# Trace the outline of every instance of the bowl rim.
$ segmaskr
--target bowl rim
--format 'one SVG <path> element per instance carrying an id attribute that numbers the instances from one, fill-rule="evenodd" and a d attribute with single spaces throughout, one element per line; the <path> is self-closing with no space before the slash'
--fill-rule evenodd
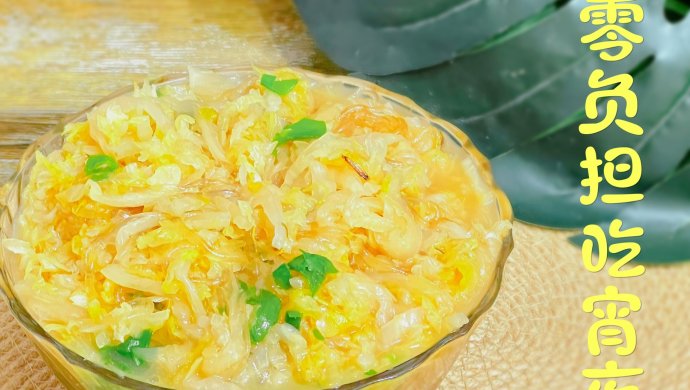
<path id="1" fill-rule="evenodd" d="M 478 168 L 477 172 L 495 198 L 499 221 L 507 221 L 512 225 L 504 230 L 494 269 L 494 276 L 480 301 L 468 315 L 469 321 L 461 327 L 446 335 L 425 351 L 383 372 L 332 388 L 340 390 L 353 390 L 362 389 L 380 382 L 391 381 L 405 375 L 421 365 L 442 348 L 448 344 L 468 334 L 475 326 L 478 321 L 495 302 L 501 287 L 505 265 L 513 246 L 512 226 L 513 218 L 512 208 L 506 195 L 495 182 L 489 161 L 476 147 L 466 134 L 455 125 L 428 112 L 406 96 L 390 91 L 366 80 L 348 76 L 326 74 L 293 66 L 261 68 L 262 71 L 275 71 L 288 69 L 304 75 L 313 80 L 335 82 L 374 92 L 376 96 L 380 96 L 400 105 L 418 115 L 423 117 L 455 139 L 461 148 L 465 150 Z M 0 262 L 0 289 L 13 315 L 23 327 L 34 337 L 38 336 L 58 351 L 69 363 L 91 372 L 116 385 L 133 389 L 152 390 L 170 390 L 170 388 L 155 385 L 122 375 L 83 357 L 55 339 L 34 319 L 16 296 L 6 270 Z M 26 164 L 48 140 L 60 136 L 65 125 L 83 117 L 94 108 L 115 98 L 131 92 L 143 82 L 136 82 L 133 86 L 121 88 L 102 98 L 76 113 L 65 116 L 49 131 L 35 140 L 23 153 L 15 172 L 6 183 L 10 186 L 8 197 L 20 182 Z M 189 72 L 177 72 L 144 81 L 153 86 L 159 86 L 175 83 L 189 78 Z M 242 66 L 238 67 L 203 68 L 219 74 L 257 72 L 257 67 Z M 10 211 L 3 198 L 0 202 L 0 218 L 8 218 Z"/>

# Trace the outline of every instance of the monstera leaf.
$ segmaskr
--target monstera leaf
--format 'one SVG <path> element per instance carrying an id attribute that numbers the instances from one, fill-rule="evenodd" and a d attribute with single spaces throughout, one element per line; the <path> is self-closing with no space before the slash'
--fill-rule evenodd
<path id="1" fill-rule="evenodd" d="M 378 0 L 296 0 L 298 7 L 320 47 L 340 65 L 387 88 L 411 97 L 422 106 L 461 127 L 491 160 L 495 176 L 510 198 L 518 218 L 531 223 L 561 228 L 577 228 L 592 223 L 604 224 L 617 217 L 624 221 L 624 226 L 642 226 L 646 234 L 638 240 L 644 248 L 639 261 L 672 261 L 690 258 L 690 82 L 690 18 L 672 23 L 666 17 L 687 11 L 685 0 L 673 0 L 677 11 L 665 10 L 663 1 L 637 1 L 645 10 L 645 21 L 625 26 L 645 39 L 627 59 L 616 62 L 606 62 L 580 42 L 580 37 L 595 31 L 595 26 L 579 22 L 580 11 L 588 4 L 583 0 L 561 1 L 549 4 L 541 1 L 479 0 L 451 1 Z M 599 202 L 585 208 L 578 200 L 586 191 L 579 185 L 586 172 L 579 165 L 588 146 L 594 146 L 602 160 L 604 152 L 613 147 L 624 146 L 636 148 L 643 162 L 642 180 L 632 191 L 646 194 L 642 202 L 609 206 Z M 643 136 L 632 136 L 614 126 L 595 135 L 583 135 L 578 132 L 578 124 L 589 121 L 584 114 L 584 102 L 589 93 L 588 78 L 594 69 L 603 69 L 606 77 L 628 72 L 634 75 L 633 90 L 638 97 L 639 111 L 634 121 L 644 129 Z M 599 193 L 615 193 L 621 190 L 602 185 Z"/>

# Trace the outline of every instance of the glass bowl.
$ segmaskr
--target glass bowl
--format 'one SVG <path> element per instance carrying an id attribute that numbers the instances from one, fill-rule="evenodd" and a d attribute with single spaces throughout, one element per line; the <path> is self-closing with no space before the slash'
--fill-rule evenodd
<path id="1" fill-rule="evenodd" d="M 438 386 L 466 345 L 471 334 L 482 316 L 494 302 L 499 292 L 504 264 L 513 246 L 511 229 L 512 217 L 511 207 L 504 193 L 495 186 L 488 160 L 477 150 L 466 135 L 452 124 L 433 116 L 407 98 L 366 81 L 345 76 L 330 76 L 304 70 L 292 69 L 317 82 L 336 84 L 368 99 L 384 101 L 403 113 L 425 118 L 444 135 L 444 148 L 455 153 L 465 153 L 471 158 L 478 178 L 487 191 L 492 194 L 495 205 L 494 220 L 502 227 L 490 250 L 492 263 L 489 267 L 485 285 L 478 287 L 484 290 L 471 305 L 473 309 L 468 312 L 469 322 L 441 339 L 426 351 L 388 370 L 352 383 L 341 385 L 337 389 L 433 389 Z M 0 246 L 0 286 L 12 312 L 36 346 L 39 352 L 63 384 L 69 389 L 165 389 L 138 380 L 123 376 L 88 360 L 63 345 L 44 330 L 32 316 L 16 295 L 13 286 L 18 273 L 18 257 Z M 54 129 L 40 138 L 25 151 L 17 171 L 10 180 L 6 201 L 0 215 L 0 240 L 15 237 L 15 223 L 22 209 L 22 192 L 28 182 L 37 151 L 47 154 L 61 147 L 62 143 L 61 131 L 66 123 L 85 120 L 86 113 L 94 107 L 120 95 L 132 92 L 133 88 L 126 88 L 100 100 L 90 107 L 64 120 Z M 187 74 L 172 74 L 149 82 L 157 86 L 185 83 L 188 79 Z M 240 77 L 256 71 L 249 68 L 217 70 L 226 77 Z"/>

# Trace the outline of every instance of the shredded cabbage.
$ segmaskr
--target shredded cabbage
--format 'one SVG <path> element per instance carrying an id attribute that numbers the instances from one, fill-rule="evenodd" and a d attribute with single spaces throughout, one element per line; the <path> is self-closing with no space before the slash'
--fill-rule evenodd
<path id="1" fill-rule="evenodd" d="M 189 85 L 144 86 L 92 109 L 86 121 L 65 126 L 63 147 L 46 155 L 39 153 L 23 198 L 19 237 L 3 240 L 3 247 L 19 258 L 22 274 L 15 291 L 49 333 L 90 359 L 108 365 L 102 350 L 129 358 L 137 364 L 128 369 L 126 359 L 109 368 L 158 385 L 182 388 L 332 387 L 364 378 L 366 372 L 381 372 L 417 354 L 468 321 L 465 314 L 481 298 L 493 272 L 497 236 L 507 225 L 497 222 L 490 192 L 485 189 L 467 155 L 445 151 L 442 135 L 424 118 L 401 112 L 394 106 L 310 77 L 298 71 L 285 69 L 274 72 L 275 79 L 294 86 L 280 95 L 260 85 L 261 72 L 248 76 L 231 76 L 191 70 Z M 306 118 L 326 124 L 327 133 L 277 143 L 274 137 L 287 126 Z M 88 157 L 98 155 L 118 163 L 95 181 L 84 171 Z M 284 268 L 277 285 L 273 271 L 301 255 L 303 263 Z M 285 321 L 286 311 L 300 313 L 299 329 Z M 250 325 L 264 326 L 261 341 L 250 339 Z M 274 297 L 271 305 L 262 306 L 261 296 Z"/>

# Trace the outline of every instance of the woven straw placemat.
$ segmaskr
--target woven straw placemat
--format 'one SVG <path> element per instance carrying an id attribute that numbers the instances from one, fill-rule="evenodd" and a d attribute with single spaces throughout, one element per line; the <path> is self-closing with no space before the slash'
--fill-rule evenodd
<path id="1" fill-rule="evenodd" d="M 516 246 L 507 264 L 503 287 L 494 306 L 479 325 L 469 344 L 441 386 L 442 390 L 459 389 L 586 389 L 589 383 L 581 375 L 581 369 L 603 367 L 606 357 L 591 357 L 587 349 L 586 334 L 595 317 L 580 310 L 582 299 L 601 292 L 607 284 L 614 284 L 623 292 L 633 292 L 643 300 L 642 310 L 630 317 L 637 331 L 638 347 L 631 356 L 618 359 L 621 366 L 645 368 L 645 374 L 618 385 L 635 384 L 642 389 L 685 390 L 690 385 L 690 370 L 686 370 L 690 357 L 689 325 L 690 311 L 690 263 L 659 267 L 649 267 L 643 277 L 627 280 L 615 280 L 603 274 L 590 274 L 582 269 L 579 249 L 566 242 L 567 233 L 537 228 L 518 223 L 515 227 Z M 8 311 L 3 301 L 0 305 L 0 364 L 2 375 L 1 389 L 57 389 L 61 387 Z"/>

